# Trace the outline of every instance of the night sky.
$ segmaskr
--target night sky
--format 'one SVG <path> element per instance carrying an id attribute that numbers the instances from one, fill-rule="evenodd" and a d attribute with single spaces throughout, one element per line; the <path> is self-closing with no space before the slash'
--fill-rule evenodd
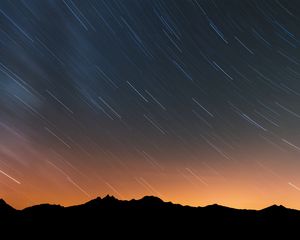
<path id="1" fill-rule="evenodd" d="M 68 205 L 83 203 L 97 196 L 113 195 L 120 199 L 140 198 L 145 195 L 155 195 L 165 200 L 177 203 L 202 206 L 216 203 L 238 208 L 248 208 L 259 209 L 272 204 L 279 204 L 300 209 L 300 1 L 267 0 L 239 1 L 220 0 L 198 1 L 194 0 L 162 1 L 155 0 L 49 1 L 13 1 L 0 2 L 0 196 L 17 209 L 44 202 Z"/>

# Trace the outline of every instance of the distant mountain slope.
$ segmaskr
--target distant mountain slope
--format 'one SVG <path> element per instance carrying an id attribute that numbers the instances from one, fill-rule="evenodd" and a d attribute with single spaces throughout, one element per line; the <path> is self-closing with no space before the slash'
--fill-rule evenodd
<path id="1" fill-rule="evenodd" d="M 132 234 L 142 231 L 151 234 L 164 232 L 169 234 L 184 233 L 189 234 L 196 233 L 216 235 L 221 235 L 230 232 L 247 232 L 247 234 L 260 234 L 264 231 L 270 236 L 278 231 L 285 232 L 297 229 L 300 225 L 300 211 L 274 205 L 258 211 L 254 210 L 242 210 L 230 208 L 218 205 L 211 205 L 204 207 L 193 207 L 165 202 L 158 198 L 153 196 L 146 196 L 138 200 L 123 201 L 109 195 L 103 198 L 99 197 L 81 205 L 66 207 L 58 205 L 43 204 L 30 207 L 21 210 L 17 210 L 9 206 L 4 200 L 0 200 L 0 225 L 5 229 L 19 229 L 25 232 L 31 232 L 41 231 L 50 233 L 61 232 L 72 234 L 81 231 L 88 233 L 101 232 L 101 234 L 106 234 L 117 235 L 121 233 Z"/>

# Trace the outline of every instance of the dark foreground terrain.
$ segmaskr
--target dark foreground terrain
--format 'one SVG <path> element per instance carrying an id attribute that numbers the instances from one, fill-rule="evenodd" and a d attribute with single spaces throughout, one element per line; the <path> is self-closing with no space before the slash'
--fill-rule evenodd
<path id="1" fill-rule="evenodd" d="M 43 204 L 34 206 L 21 210 L 17 210 L 8 205 L 4 200 L 0 200 L 0 224 L 1 236 L 28 235 L 44 239 L 52 235 L 52 239 L 60 239 L 64 236 L 70 236 L 63 239 L 70 239 L 75 236 L 81 239 L 108 239 L 107 235 L 112 239 L 122 239 L 130 237 L 142 239 L 154 238 L 177 239 L 221 239 L 229 236 L 241 239 L 253 238 L 260 239 L 264 236 L 269 239 L 273 236 L 283 239 L 300 239 L 300 211 L 286 208 L 282 206 L 272 206 L 258 211 L 254 210 L 241 210 L 215 205 L 203 207 L 194 207 L 184 206 L 163 201 L 157 197 L 147 196 L 139 200 L 122 201 L 108 195 L 104 198 L 97 198 L 81 205 L 66 207 L 55 205 Z M 14 239 L 6 237 L 5 239 Z"/>

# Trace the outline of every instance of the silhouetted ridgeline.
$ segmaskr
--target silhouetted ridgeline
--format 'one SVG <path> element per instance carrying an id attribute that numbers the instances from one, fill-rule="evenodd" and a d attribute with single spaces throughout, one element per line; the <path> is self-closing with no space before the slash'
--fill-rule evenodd
<path id="1" fill-rule="evenodd" d="M 254 210 L 240 210 L 216 205 L 212 205 L 204 207 L 190 207 L 163 201 L 157 197 L 147 196 L 139 200 L 121 201 L 109 195 L 104 198 L 97 198 L 81 205 L 66 207 L 55 205 L 43 204 L 30 207 L 21 210 L 17 210 L 6 204 L 4 200 L 0 200 L 0 230 L 8 230 L 12 233 L 20 233 L 41 232 L 49 234 L 62 233 L 76 234 L 78 232 L 89 234 L 101 233 L 101 235 L 108 234 L 112 237 L 121 234 L 125 236 L 131 236 L 136 235 L 141 231 L 146 236 L 158 234 L 173 236 L 177 234 L 189 234 L 216 236 L 224 236 L 228 234 L 237 233 L 260 236 L 262 233 L 270 235 L 280 234 L 291 234 L 291 232 L 300 229 L 300 211 L 286 208 L 282 206 L 272 206 L 258 211 Z"/>

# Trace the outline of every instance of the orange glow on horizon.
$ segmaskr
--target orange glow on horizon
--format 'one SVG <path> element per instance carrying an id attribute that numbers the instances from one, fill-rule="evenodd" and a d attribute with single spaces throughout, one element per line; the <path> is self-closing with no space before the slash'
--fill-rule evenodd
<path id="1" fill-rule="evenodd" d="M 155 195 L 166 201 L 193 206 L 204 206 L 217 203 L 225 206 L 244 209 L 261 209 L 274 204 L 280 204 L 290 208 L 300 209 L 300 178 L 296 170 L 297 161 L 294 161 L 295 156 L 289 155 L 291 162 L 295 162 L 294 167 L 285 165 L 282 159 L 288 156 L 284 153 L 273 153 L 261 150 L 251 156 L 248 152 L 240 152 L 234 159 L 243 159 L 243 161 L 230 161 L 210 152 L 198 154 L 198 163 L 185 161 L 183 164 L 179 153 L 176 159 L 176 153 L 169 154 L 169 164 L 159 165 L 141 158 L 135 158 L 129 155 L 123 158 L 131 161 L 118 162 L 114 158 L 106 159 L 107 165 L 101 165 L 96 162 L 92 165 L 83 165 L 77 166 L 52 150 L 48 151 L 39 151 L 33 149 L 22 154 L 28 163 L 32 159 L 40 159 L 29 166 L 25 166 L 22 173 L 4 167 L 0 169 L 21 182 L 19 184 L 1 173 L 0 175 L 1 197 L 15 208 L 20 209 L 37 204 L 43 203 L 60 204 L 66 206 L 81 204 L 99 196 L 102 197 L 108 194 L 113 195 L 119 199 L 139 199 L 146 195 Z M 69 158 L 74 159 L 75 155 L 73 151 Z M 32 167 L 38 174 L 32 175 Z M 22 146 L 18 146 L 17 152 L 22 150 Z M 104 157 L 99 154 L 99 158 Z"/>

